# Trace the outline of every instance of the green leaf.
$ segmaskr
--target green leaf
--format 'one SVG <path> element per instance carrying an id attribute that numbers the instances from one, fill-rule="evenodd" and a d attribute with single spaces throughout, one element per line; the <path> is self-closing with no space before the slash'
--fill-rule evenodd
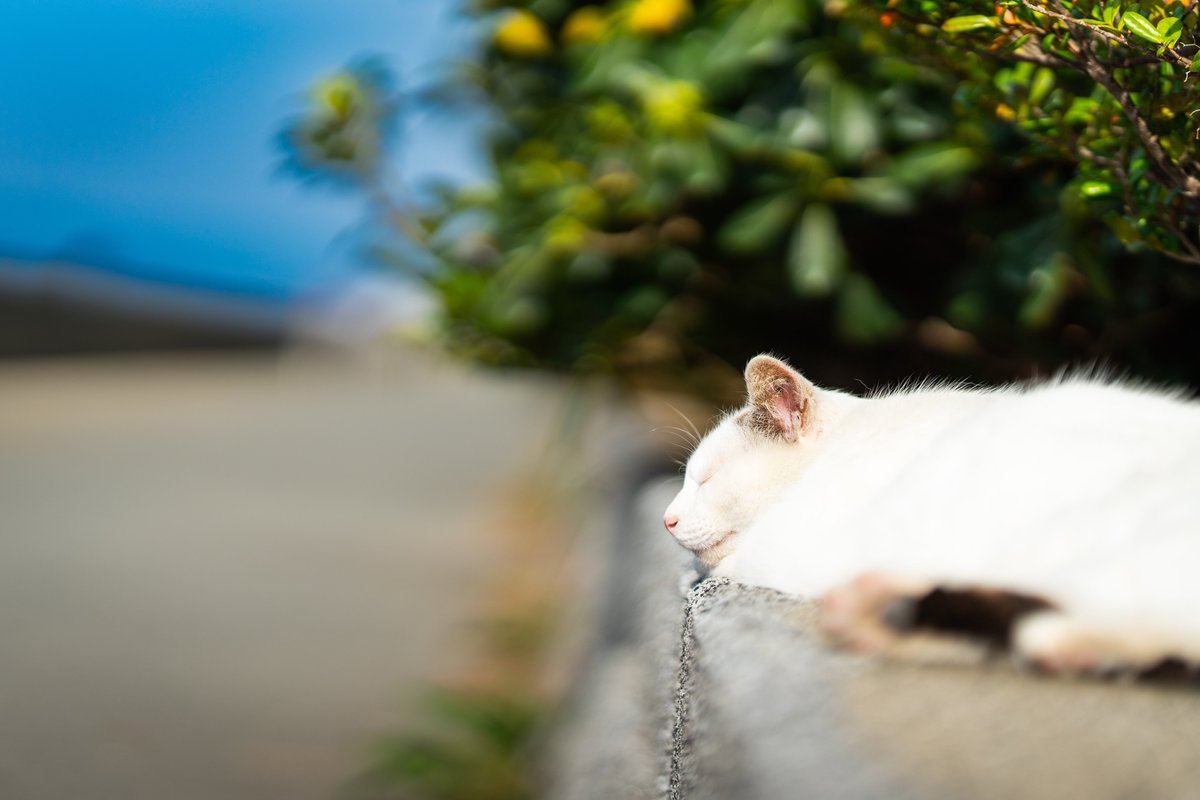
<path id="1" fill-rule="evenodd" d="M 794 217 L 797 209 L 797 201 L 792 192 L 788 192 L 754 201 L 735 212 L 718 231 L 717 239 L 722 249 L 735 254 L 748 254 L 762 251 L 777 239 Z"/>
<path id="2" fill-rule="evenodd" d="M 678 143 L 680 151 L 685 154 L 688 160 L 683 172 L 687 189 L 698 195 L 710 195 L 721 191 L 726 184 L 728 166 L 718 155 L 707 136 L 690 141 L 684 140 Z"/>
<path id="3" fill-rule="evenodd" d="M 888 171 L 888 176 L 910 188 L 916 188 L 936 182 L 950 180 L 974 168 L 978 162 L 978 156 L 970 148 L 942 143 L 916 146 L 896 157 Z"/>
<path id="4" fill-rule="evenodd" d="M 885 298 L 874 283 L 866 276 L 855 273 L 847 276 L 836 310 L 836 326 L 841 339 L 855 344 L 869 345 L 892 339 L 904 329 L 903 319 Z"/>
<path id="5" fill-rule="evenodd" d="M 1048 68 L 1044 67 L 1037 70 L 1032 81 L 1028 95 L 1030 103 L 1036 105 L 1040 105 L 1055 86 L 1056 79 L 1053 71 Z"/>
<path id="6" fill-rule="evenodd" d="M 1179 40 L 1183 31 L 1182 21 L 1174 17 L 1166 17 L 1157 24 L 1156 28 L 1162 37 L 1162 40 L 1166 46 L 1173 47 Z"/>
<path id="7" fill-rule="evenodd" d="M 794 230 L 788 253 L 788 270 L 792 285 L 800 295 L 810 297 L 827 296 L 837 288 L 843 277 L 847 260 L 845 247 L 838 229 L 835 215 L 826 204 L 811 204 L 805 210 Z"/>
<path id="8" fill-rule="evenodd" d="M 878 213 L 885 214 L 902 214 L 911 213 L 916 206 L 916 199 L 911 190 L 900 183 L 885 177 L 863 177 L 850 179 L 840 179 L 846 199 L 856 202 Z"/>
<path id="9" fill-rule="evenodd" d="M 753 149 L 760 146 L 765 138 L 762 132 L 746 124 L 714 115 L 709 117 L 708 130 L 714 139 L 735 152 Z"/>
<path id="10" fill-rule="evenodd" d="M 986 296 L 978 291 L 968 290 L 951 299 L 947 306 L 946 317 L 955 327 L 966 330 L 978 330 L 985 322 L 988 312 L 988 302 Z"/>
<path id="11" fill-rule="evenodd" d="M 1122 17 L 1121 25 L 1143 39 L 1156 44 L 1163 43 L 1164 37 L 1144 16 L 1132 11 L 1126 11 Z"/>
<path id="12" fill-rule="evenodd" d="M 1071 272 L 1069 259 L 1063 253 L 1055 253 L 1046 263 L 1034 269 L 1029 275 L 1027 285 L 1027 293 L 1018 310 L 1018 320 L 1024 328 L 1034 330 L 1043 328 L 1053 320 L 1069 293 Z"/>
<path id="13" fill-rule="evenodd" d="M 1115 216 L 1106 218 L 1106 220 L 1121 243 L 1128 246 L 1142 241 L 1143 237 L 1135 224 L 1125 217 Z"/>
<path id="14" fill-rule="evenodd" d="M 1099 112 L 1100 104 L 1092 97 L 1075 97 L 1072 101 L 1064 116 L 1064 120 L 1069 124 L 1084 125 L 1092 121 Z"/>
<path id="15" fill-rule="evenodd" d="M 1007 52 L 1017 52 L 1032 36 L 1032 34 L 1027 33 L 1004 47 Z"/>
<path id="16" fill-rule="evenodd" d="M 872 151 L 878 148 L 880 139 L 880 126 L 878 117 L 872 100 L 854 85 L 847 82 L 839 81 L 830 86 L 828 132 L 830 139 L 830 148 L 835 159 L 844 164 L 857 164 Z"/>
<path id="17" fill-rule="evenodd" d="M 1113 2 L 1104 8 L 1103 15 L 1104 22 L 1111 26 L 1115 26 L 1116 17 L 1119 9 L 1117 3 Z"/>
<path id="18" fill-rule="evenodd" d="M 1114 189 L 1113 185 L 1109 183 L 1101 181 L 1087 181 L 1079 185 L 1078 190 L 1080 195 L 1085 198 L 1092 199 L 1109 196 L 1113 193 Z"/>
<path id="19" fill-rule="evenodd" d="M 996 18 L 982 15 L 964 15 L 947 19 L 942 25 L 942 30 L 948 33 L 954 34 L 997 27 Z"/>

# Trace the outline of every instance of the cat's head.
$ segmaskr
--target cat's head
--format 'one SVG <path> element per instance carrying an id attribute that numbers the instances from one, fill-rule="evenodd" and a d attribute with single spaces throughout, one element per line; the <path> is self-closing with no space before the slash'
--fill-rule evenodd
<path id="1" fill-rule="evenodd" d="M 699 559 L 712 567 L 735 549 L 739 535 L 807 468 L 825 422 L 822 408 L 836 393 L 820 390 L 778 358 L 760 354 L 748 363 L 745 373 L 748 400 L 745 406 L 731 413 L 703 438 L 688 460 L 683 486 L 664 514 L 664 524 L 679 543 L 696 554 Z"/>

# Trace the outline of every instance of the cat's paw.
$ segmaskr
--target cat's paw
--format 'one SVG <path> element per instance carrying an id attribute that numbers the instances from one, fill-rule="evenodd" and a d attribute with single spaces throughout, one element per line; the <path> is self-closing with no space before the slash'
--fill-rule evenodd
<path id="1" fill-rule="evenodd" d="M 1182 655 L 1178 648 L 1146 632 L 1133 629 L 1104 628 L 1064 613 L 1049 611 L 1031 615 L 1020 622 L 1013 637 L 1013 648 L 1017 657 L 1043 671 L 1058 674 L 1082 674 L 1105 675 L 1146 673 L 1169 661 L 1179 660 Z"/>

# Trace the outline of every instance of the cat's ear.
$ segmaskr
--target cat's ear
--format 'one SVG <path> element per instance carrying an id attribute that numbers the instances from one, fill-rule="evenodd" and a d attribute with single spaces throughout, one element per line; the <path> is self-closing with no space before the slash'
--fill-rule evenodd
<path id="1" fill-rule="evenodd" d="M 746 367 L 745 375 L 749 404 L 742 417 L 743 423 L 754 430 L 772 437 L 779 437 L 789 442 L 797 442 L 805 428 L 811 427 L 815 410 L 816 391 L 814 386 L 799 373 L 780 360 L 767 355 L 759 355 L 750 360 Z"/>

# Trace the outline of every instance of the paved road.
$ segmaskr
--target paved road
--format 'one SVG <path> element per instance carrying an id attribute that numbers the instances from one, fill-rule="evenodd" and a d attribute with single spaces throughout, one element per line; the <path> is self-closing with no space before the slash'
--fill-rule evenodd
<path id="1" fill-rule="evenodd" d="M 478 610 L 479 592 L 497 555 L 486 531 L 491 505 L 519 465 L 527 463 L 554 415 L 559 393 L 545 384 L 482 377 L 409 355 L 370 364 L 224 357 L 36 363 L 0 366 L 0 796 L 8 800 L 253 800 L 324 798 L 360 765 L 370 736 L 404 724 L 403 710 L 419 683 L 465 655 L 465 637 L 456 626 Z"/>

